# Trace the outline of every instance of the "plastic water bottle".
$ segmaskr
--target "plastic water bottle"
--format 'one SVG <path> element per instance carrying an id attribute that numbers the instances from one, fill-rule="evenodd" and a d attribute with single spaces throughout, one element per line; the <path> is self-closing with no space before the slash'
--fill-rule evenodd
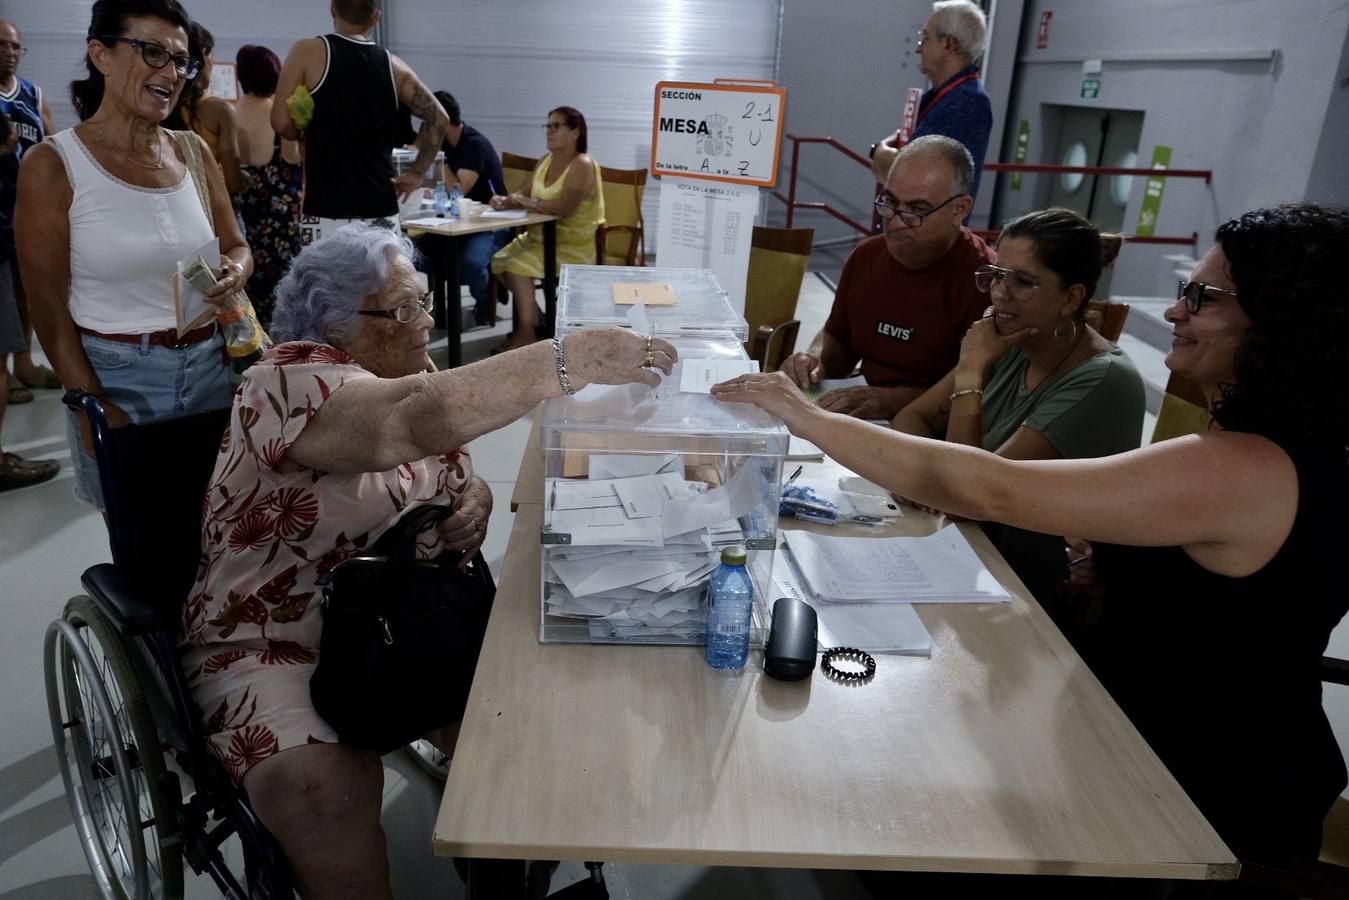
<path id="1" fill-rule="evenodd" d="M 447 194 L 445 185 L 443 180 L 437 182 L 433 194 L 433 208 L 435 216 L 440 217 L 445 217 L 447 212 Z"/>
<path id="2" fill-rule="evenodd" d="M 217 321 L 222 330 L 227 352 L 235 357 L 252 345 L 254 338 L 254 326 L 251 317 L 245 315 L 246 310 L 242 303 L 236 300 L 232 305 L 220 311 L 217 315 Z"/>
<path id="3" fill-rule="evenodd" d="M 461 206 L 460 202 L 464 195 L 460 185 L 457 183 L 450 189 L 448 212 L 450 218 L 459 219 L 461 215 Z"/>
<path id="4" fill-rule="evenodd" d="M 753 600 L 753 586 L 746 567 L 747 555 L 745 548 L 737 546 L 722 549 L 721 563 L 712 574 L 709 586 L 705 657 L 708 664 L 719 669 L 743 669 L 748 657 Z"/>

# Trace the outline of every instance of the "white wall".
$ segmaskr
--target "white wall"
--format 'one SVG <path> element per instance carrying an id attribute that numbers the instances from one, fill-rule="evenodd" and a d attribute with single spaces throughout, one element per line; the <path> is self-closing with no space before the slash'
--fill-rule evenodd
<path id="1" fill-rule="evenodd" d="M 1172 168 L 1212 169 L 1214 183 L 1174 178 L 1165 187 L 1157 235 L 1200 235 L 1201 251 L 1220 222 L 1254 207 L 1309 198 L 1344 202 L 1348 197 L 1323 194 L 1344 187 L 1342 156 L 1328 166 L 1339 178 L 1312 174 L 1318 147 L 1326 139 L 1329 154 L 1345 149 L 1344 90 L 1336 90 L 1339 118 L 1327 117 L 1349 27 L 1349 7 L 1339 0 L 1306 0 L 1294 6 L 1277 0 L 1237 0 L 1219 5 L 1197 0 L 1135 0 L 1127 5 L 1099 0 L 1069 4 L 1045 0 L 1030 0 L 1024 15 L 1015 102 L 1008 112 L 1000 159 L 1010 159 L 1018 121 L 1024 117 L 1031 122 L 1030 162 L 1050 162 L 1057 136 L 1050 104 L 1144 110 L 1139 164 L 1147 166 L 1155 144 L 1173 147 Z M 1116 265 L 1113 294 L 1156 294 L 1164 255 L 1177 252 L 1176 247 L 1127 245 Z M 1020 193 L 1008 190 L 1006 177 L 999 179 L 996 214 L 1000 221 L 1034 206 L 1042 176 L 1026 176 Z M 1105 59 L 1100 96 L 1095 103 L 1079 99 L 1083 59 Z M 1035 38 L 1042 10 L 1055 12 L 1048 49 L 1035 49 Z M 1135 226 L 1142 197 L 1143 179 L 1136 179 L 1124 222 L 1127 231 Z M 1274 60 L 1240 58 L 1273 50 Z"/>

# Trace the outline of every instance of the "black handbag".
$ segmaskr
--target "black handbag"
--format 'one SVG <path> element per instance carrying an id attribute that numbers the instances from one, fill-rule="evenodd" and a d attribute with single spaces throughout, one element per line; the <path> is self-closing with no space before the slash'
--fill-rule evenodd
<path id="1" fill-rule="evenodd" d="M 408 512 L 376 541 L 369 555 L 346 558 L 321 579 L 323 618 L 318 662 L 310 680 L 310 696 L 317 713 L 335 730 L 343 743 L 384 754 L 462 718 L 495 593 L 492 577 L 480 553 L 462 570 L 456 567 L 461 554 L 449 551 L 430 561 L 415 558 L 416 534 L 452 514 L 445 506 L 420 506 Z"/>

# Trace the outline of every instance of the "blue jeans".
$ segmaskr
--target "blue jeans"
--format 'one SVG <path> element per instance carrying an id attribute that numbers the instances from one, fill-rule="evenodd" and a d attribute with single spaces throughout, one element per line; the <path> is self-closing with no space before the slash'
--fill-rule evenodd
<path id="1" fill-rule="evenodd" d="M 122 409 L 134 423 L 230 406 L 232 398 L 228 367 L 224 359 L 223 338 L 218 331 L 211 339 L 180 349 L 150 345 L 147 335 L 142 336 L 140 344 L 113 341 L 81 333 L 81 340 L 87 357 L 110 401 Z M 104 510 L 95 460 L 84 452 L 75 413 L 67 408 L 67 432 L 75 478 L 75 496 Z"/>
<path id="2" fill-rule="evenodd" d="M 513 239 L 512 229 L 502 229 L 469 235 L 460 239 L 459 274 L 461 283 L 467 285 L 478 312 L 485 313 L 489 310 L 489 286 L 491 278 L 490 263 L 492 256 Z"/>

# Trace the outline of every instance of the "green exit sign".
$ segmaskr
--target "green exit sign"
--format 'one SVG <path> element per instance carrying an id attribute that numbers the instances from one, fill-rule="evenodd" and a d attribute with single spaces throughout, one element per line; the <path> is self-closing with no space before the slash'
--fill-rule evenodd
<path id="1" fill-rule="evenodd" d="M 1081 84 L 1080 97 L 1087 100 L 1096 100 L 1099 96 L 1101 84 L 1101 80 L 1097 78 L 1084 78 Z"/>

